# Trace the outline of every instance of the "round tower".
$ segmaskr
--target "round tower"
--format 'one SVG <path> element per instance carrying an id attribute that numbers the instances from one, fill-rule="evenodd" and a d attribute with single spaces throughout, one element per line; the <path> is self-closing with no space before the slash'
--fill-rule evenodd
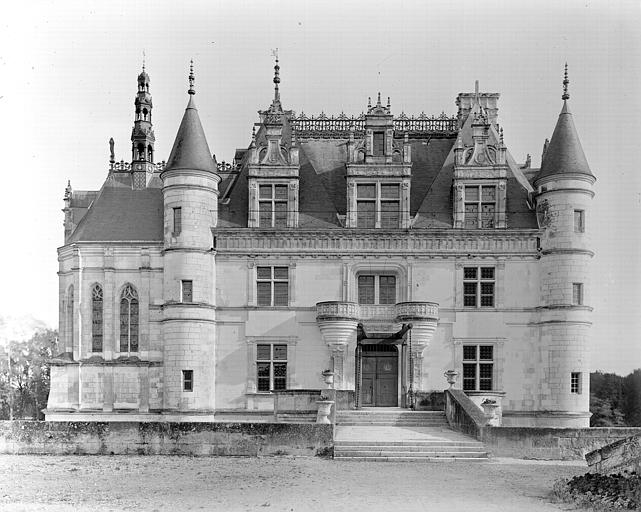
<path id="1" fill-rule="evenodd" d="M 537 424 L 549 426 L 582 427 L 589 426 L 589 345 L 591 326 L 591 311 L 590 263 L 593 256 L 589 234 L 591 229 L 590 206 L 594 195 L 593 186 L 596 180 L 590 169 L 582 148 L 569 108 L 568 78 L 566 65 L 563 96 L 563 106 L 551 139 L 545 146 L 541 168 L 534 182 L 537 218 L 543 232 L 540 245 L 541 257 L 540 261 L 541 299 L 539 324 L 540 330 L 540 355 L 541 373 L 538 393 L 540 414 Z"/>
<path id="2" fill-rule="evenodd" d="M 214 412 L 215 334 L 215 255 L 212 245 L 211 228 L 216 225 L 219 176 L 205 137 L 194 101 L 194 77 L 192 64 L 189 77 L 189 101 L 166 166 L 160 177 L 163 182 L 164 222 L 164 265 L 162 334 L 164 349 L 164 369 L 163 408 L 167 411 L 182 411 Z"/>

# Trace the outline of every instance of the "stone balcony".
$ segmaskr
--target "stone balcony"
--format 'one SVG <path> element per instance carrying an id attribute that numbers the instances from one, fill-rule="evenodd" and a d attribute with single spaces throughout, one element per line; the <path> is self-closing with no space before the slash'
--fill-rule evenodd
<path id="1" fill-rule="evenodd" d="M 404 302 L 387 305 L 380 305 L 358 304 L 353 302 L 335 301 L 325 301 L 316 304 L 317 312 L 317 320 L 342 320 L 371 321 L 387 323 L 399 322 L 401 323 L 419 320 L 438 321 L 438 304 L 431 302 Z"/>

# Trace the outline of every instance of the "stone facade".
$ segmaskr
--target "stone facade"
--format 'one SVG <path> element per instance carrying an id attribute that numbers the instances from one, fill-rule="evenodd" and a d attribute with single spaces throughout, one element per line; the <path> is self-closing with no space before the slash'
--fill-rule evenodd
<path id="1" fill-rule="evenodd" d="M 109 174 L 101 192 L 65 191 L 65 243 L 59 250 L 61 354 L 52 363 L 52 385 L 46 414 L 48 420 L 212 420 L 226 414 L 247 415 L 273 410 L 275 389 L 324 389 L 322 370 L 333 370 L 335 388 L 354 395 L 349 404 L 412 407 L 416 397 L 445 388 L 444 371 L 455 368 L 461 375 L 456 386 L 472 391 L 504 392 L 502 411 L 504 425 L 588 426 L 589 415 L 590 248 L 589 233 L 593 176 L 577 163 L 574 137 L 568 136 L 565 105 L 540 171 L 516 163 L 505 146 L 498 122 L 497 93 L 460 93 L 456 118 L 395 115 L 379 98 L 361 117 L 309 118 L 281 108 L 277 64 L 274 102 L 261 114 L 248 149 L 238 150 L 233 165 L 214 162 L 195 108 L 193 79 L 190 75 L 189 102 L 167 163 L 154 163 L 149 76 L 140 74 L 138 101 L 148 112 L 135 114 L 131 165 L 111 160 Z M 385 381 L 383 363 L 382 352 L 394 352 L 395 370 Z M 137 151 L 142 140 L 148 151 Z"/>

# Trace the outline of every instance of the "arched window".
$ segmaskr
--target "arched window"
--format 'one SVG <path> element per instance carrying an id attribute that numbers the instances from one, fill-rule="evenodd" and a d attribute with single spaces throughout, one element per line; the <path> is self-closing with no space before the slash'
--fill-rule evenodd
<path id="1" fill-rule="evenodd" d="M 96 284 L 92 289 L 92 352 L 102 352 L 103 348 L 103 291 L 100 285 Z"/>
<path id="2" fill-rule="evenodd" d="M 131 284 L 127 284 L 121 293 L 120 306 L 120 353 L 138 352 L 138 331 L 139 305 L 138 294 Z"/>
<path id="3" fill-rule="evenodd" d="M 137 159 L 140 160 L 145 160 L 145 148 L 144 144 L 140 143 L 139 143 L 137 147 L 137 152 L 138 154 Z"/>
<path id="4" fill-rule="evenodd" d="M 71 351 L 73 351 L 74 343 L 74 288 L 72 284 L 68 289 L 67 298 L 66 312 L 67 316 L 67 325 L 69 344 Z"/>
<path id="5" fill-rule="evenodd" d="M 148 155 L 148 161 L 152 163 L 153 163 L 153 149 L 151 145 L 148 145 L 147 151 Z"/>

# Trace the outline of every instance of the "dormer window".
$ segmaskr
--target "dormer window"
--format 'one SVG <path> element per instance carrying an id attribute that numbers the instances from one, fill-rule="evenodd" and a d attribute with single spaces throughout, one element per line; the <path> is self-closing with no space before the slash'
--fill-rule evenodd
<path id="1" fill-rule="evenodd" d="M 484 229 L 491 229 L 495 227 L 496 221 L 496 185 L 474 185 L 472 186 L 465 186 L 464 195 L 465 210 L 464 217 L 464 228 L 469 229 L 481 228 Z"/>
<path id="2" fill-rule="evenodd" d="M 288 197 L 288 186 L 284 184 L 270 184 L 262 185 L 259 185 L 259 227 L 287 227 Z"/>
<path id="3" fill-rule="evenodd" d="M 357 228 L 380 228 L 387 229 L 400 227 L 400 220 L 401 216 L 400 205 L 400 183 L 385 183 L 377 182 L 375 183 L 361 183 L 357 184 L 357 199 L 356 203 L 357 213 Z"/>
<path id="4" fill-rule="evenodd" d="M 381 132 L 375 131 L 373 134 L 373 156 L 384 156 L 385 144 L 385 136 L 384 132 L 380 131 Z"/>

